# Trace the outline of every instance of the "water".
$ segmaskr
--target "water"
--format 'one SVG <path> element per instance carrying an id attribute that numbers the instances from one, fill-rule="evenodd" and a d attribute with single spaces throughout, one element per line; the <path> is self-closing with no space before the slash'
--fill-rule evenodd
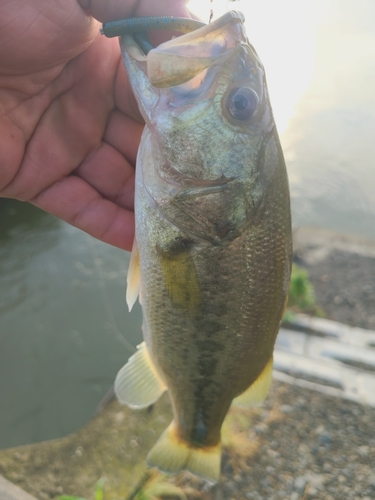
<path id="1" fill-rule="evenodd" d="M 375 239 L 375 140 L 375 2 L 371 0 L 273 0 L 240 0 L 236 1 L 218 0 L 205 3 L 200 0 L 189 0 L 193 11 L 207 21 L 212 4 L 216 18 L 229 9 L 239 9 L 245 14 L 247 34 L 265 66 L 272 105 L 287 163 L 290 183 L 294 226 L 313 225 Z"/>
<path id="2" fill-rule="evenodd" d="M 127 254 L 95 240 L 76 229 L 29 205 L 9 200 L 0 200 L 0 381 L 0 448 L 62 436 L 79 428 L 92 416 L 98 403 L 112 384 L 116 374 L 141 339 L 141 317 L 139 305 L 133 315 L 126 313 L 125 294 Z"/>
<path id="3" fill-rule="evenodd" d="M 142 337 L 139 305 L 131 315 L 126 312 L 125 297 L 127 254 L 94 240 L 85 234 L 26 204 L 0 199 L 0 448 L 62 436 L 79 428 L 92 416 L 97 405 L 113 382 L 115 375 Z M 273 106 L 289 170 L 294 225 L 311 224 L 375 239 L 375 140 L 375 3 L 371 0 L 268 0 L 261 2 L 244 0 L 227 4 L 246 12 L 248 34 L 266 67 Z M 215 15 L 226 7 L 214 0 Z"/>

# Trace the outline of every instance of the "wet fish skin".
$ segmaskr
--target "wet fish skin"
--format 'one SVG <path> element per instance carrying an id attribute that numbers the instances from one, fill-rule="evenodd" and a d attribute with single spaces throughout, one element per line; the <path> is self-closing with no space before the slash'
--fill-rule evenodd
<path id="1" fill-rule="evenodd" d="M 173 441 L 190 449 L 219 450 L 221 425 L 233 399 L 251 387 L 269 366 L 287 295 L 291 265 L 291 227 L 288 182 L 283 156 L 270 106 L 263 67 L 255 51 L 248 41 L 241 20 L 228 21 L 221 29 L 221 38 L 203 46 L 204 57 L 221 57 L 221 62 L 214 62 L 193 81 L 159 89 L 152 86 L 141 64 L 130 57 L 123 41 L 123 59 L 146 124 L 138 154 L 135 197 L 136 231 L 140 263 L 144 338 L 150 358 L 171 397 L 174 419 L 167 442 L 151 458 L 152 463 L 170 471 L 177 470 L 173 463 L 175 455 L 166 461 L 161 458 Z M 244 88 L 254 92 L 258 97 L 253 115 L 247 120 L 233 118 L 230 111 L 232 90 Z M 180 57 L 193 57 L 202 45 L 198 30 L 186 50 Z M 212 480 L 216 474 L 185 465 L 185 467 Z M 249 92 L 241 90 L 239 108 Z"/>

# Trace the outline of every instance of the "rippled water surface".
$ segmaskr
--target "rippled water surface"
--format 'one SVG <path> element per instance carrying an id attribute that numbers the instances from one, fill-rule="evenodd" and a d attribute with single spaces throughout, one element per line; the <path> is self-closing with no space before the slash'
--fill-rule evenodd
<path id="1" fill-rule="evenodd" d="M 141 316 L 139 306 L 133 315 L 126 313 L 125 292 L 127 254 L 95 240 L 76 229 L 26 204 L 0 199 L 0 381 L 0 448 L 62 436 L 77 429 L 90 418 L 99 402 L 112 384 L 115 376 L 141 338 Z"/>
<path id="2" fill-rule="evenodd" d="M 79 231 L 28 205 L 8 200 L 0 201 L 0 448 L 61 436 L 78 428 L 87 421 L 110 386 L 117 372 L 141 338 L 139 305 L 131 315 L 126 312 L 125 297 L 127 254 L 96 241 Z M 215 0 L 213 4 L 216 16 L 227 6 L 243 10 L 246 16 L 248 35 L 266 66 L 271 98 L 289 170 L 294 226 L 311 224 L 375 239 L 375 2 L 371 0 L 267 0 L 260 2 L 248 0 L 221 3 Z M 192 0 L 191 5 L 198 11 L 203 5 L 202 0 Z M 211 4 L 207 1 L 201 14 L 207 16 Z"/>

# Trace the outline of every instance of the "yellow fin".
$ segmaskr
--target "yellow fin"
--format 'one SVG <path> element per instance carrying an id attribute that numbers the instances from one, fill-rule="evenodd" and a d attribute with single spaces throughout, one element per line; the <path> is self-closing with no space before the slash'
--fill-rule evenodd
<path id="1" fill-rule="evenodd" d="M 154 49 L 151 51 L 147 61 L 147 75 L 152 85 L 159 88 L 165 88 L 180 85 L 190 80 L 198 74 L 214 64 L 222 63 L 228 58 L 227 54 L 209 57 L 193 58 L 184 57 L 178 54 L 168 54 L 160 53 Z"/>
<path id="2" fill-rule="evenodd" d="M 199 282 L 194 263 L 187 249 L 176 253 L 170 253 L 160 251 L 164 279 L 166 287 L 173 303 L 191 311 L 197 310 L 201 304 L 201 295 Z"/>
<path id="3" fill-rule="evenodd" d="M 130 258 L 128 271 L 127 276 L 127 286 L 126 299 L 128 306 L 130 312 L 138 297 L 140 289 L 140 271 L 139 252 L 137 244 L 135 237 L 134 239 L 131 256 Z"/>
<path id="4" fill-rule="evenodd" d="M 120 403 L 125 404 L 130 407 L 139 409 L 147 407 L 154 403 L 162 394 L 167 388 L 157 372 L 148 353 L 145 343 L 144 342 L 139 345 L 136 353 L 131 356 L 126 364 L 121 369 L 118 373 L 115 382 L 114 387 L 116 395 Z"/>
<path id="5" fill-rule="evenodd" d="M 154 466 L 165 472 L 172 473 L 176 473 L 185 469 L 211 483 L 215 483 L 219 478 L 220 473 L 221 451 L 221 443 L 219 442 L 216 446 L 206 447 L 196 447 L 180 439 L 176 432 L 174 422 L 172 422 L 148 454 L 147 458 L 147 462 L 150 467 Z"/>
<path id="6" fill-rule="evenodd" d="M 253 384 L 239 396 L 232 401 L 235 406 L 255 406 L 262 403 L 266 397 L 270 387 L 272 380 L 273 357 L 271 357 L 261 374 Z"/>

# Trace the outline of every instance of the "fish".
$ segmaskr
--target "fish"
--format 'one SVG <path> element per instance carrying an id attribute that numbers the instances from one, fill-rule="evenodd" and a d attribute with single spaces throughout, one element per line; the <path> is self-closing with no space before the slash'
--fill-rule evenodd
<path id="1" fill-rule="evenodd" d="M 136 233 L 128 271 L 127 301 L 130 309 L 139 296 L 143 314 L 143 342 L 116 376 L 115 391 L 120 402 L 132 408 L 145 408 L 151 405 L 167 390 L 172 404 L 173 420 L 148 454 L 148 465 L 172 474 L 185 469 L 211 483 L 218 481 L 221 464 L 221 425 L 231 405 L 248 406 L 260 404 L 265 398 L 271 383 L 273 350 L 287 298 L 291 271 L 292 239 L 289 189 L 285 163 L 270 104 L 263 65 L 247 37 L 242 13 L 231 11 L 209 24 L 163 43 L 145 54 L 130 35 L 121 36 L 122 56 L 130 82 L 145 124 L 136 162 L 135 211 Z"/>

